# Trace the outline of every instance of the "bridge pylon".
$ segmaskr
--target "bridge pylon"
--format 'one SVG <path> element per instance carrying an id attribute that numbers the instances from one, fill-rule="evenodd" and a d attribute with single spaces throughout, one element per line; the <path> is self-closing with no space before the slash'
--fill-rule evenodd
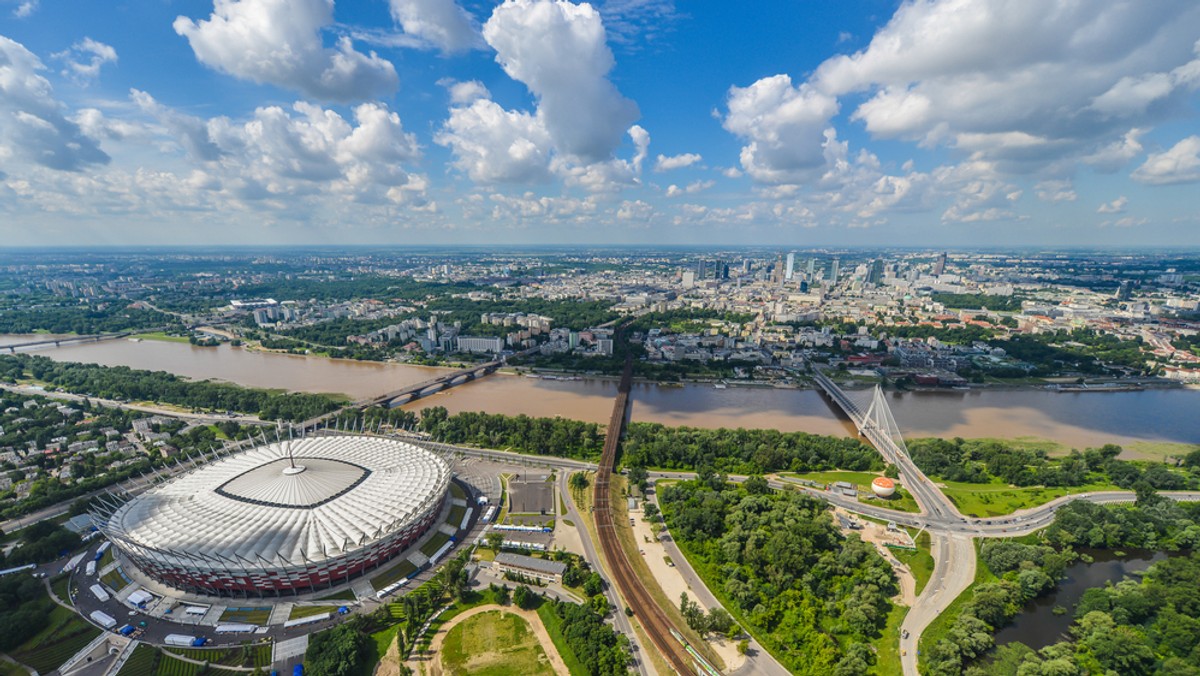
<path id="1" fill-rule="evenodd" d="M 876 385 L 869 405 L 866 410 L 861 427 L 863 432 L 869 427 L 876 429 L 888 436 L 906 457 L 909 453 L 898 426 L 888 404 L 886 396 L 881 386 Z"/>

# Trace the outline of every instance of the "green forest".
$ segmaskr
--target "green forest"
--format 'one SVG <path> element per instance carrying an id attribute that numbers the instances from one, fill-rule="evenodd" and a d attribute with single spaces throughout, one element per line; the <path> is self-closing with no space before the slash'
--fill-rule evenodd
<path id="1" fill-rule="evenodd" d="M 602 449 L 604 435 L 599 425 L 562 418 L 535 418 L 523 415 L 513 416 L 475 412 L 463 412 L 450 416 L 444 407 L 431 407 L 421 410 L 420 429 L 440 441 L 447 443 L 509 450 L 524 453 L 581 459 L 598 459 Z"/>
<path id="2" fill-rule="evenodd" d="M 1070 638 L 1037 651 L 1016 642 L 994 650 L 993 632 L 1011 622 L 1030 600 L 1053 592 L 1067 567 L 1083 556 L 1075 548 L 1098 550 L 1146 549 L 1161 551 L 1190 551 L 1200 544 L 1200 504 L 1178 503 L 1151 493 L 1140 494 L 1137 505 L 1099 505 L 1077 500 L 1062 507 L 1042 537 L 989 541 L 980 548 L 980 563 L 994 579 L 973 586 L 943 638 L 930 646 L 922 660 L 922 671 L 933 676 L 986 675 L 1023 676 L 1095 674 L 1198 674 L 1200 651 L 1200 604 L 1193 599 L 1200 586 L 1200 553 L 1170 558 L 1153 566 L 1141 582 L 1125 580 L 1110 586 L 1088 589 L 1074 609 Z"/>
<path id="3" fill-rule="evenodd" d="M 103 398 L 131 401 L 150 401 L 215 411 L 232 411 L 253 414 L 267 420 L 301 421 L 337 409 L 340 402 L 326 395 L 278 392 L 207 381 L 191 381 L 166 372 L 137 370 L 122 366 L 111 367 L 70 362 L 57 362 L 45 357 L 18 354 L 0 356 L 0 383 L 30 379 L 74 393 Z"/>
<path id="4" fill-rule="evenodd" d="M 793 673 L 847 676 L 866 674 L 876 657 L 868 644 L 883 630 L 897 586 L 891 568 L 872 547 L 855 536 L 843 537 L 833 524 L 826 504 L 794 491 L 772 492 L 760 476 L 739 485 L 725 481 L 724 477 L 704 470 L 699 479 L 661 487 L 659 499 L 672 534 L 709 587 L 731 613 Z"/>
<path id="5" fill-rule="evenodd" d="M 104 304 L 93 306 L 81 305 L 37 307 L 25 309 L 7 309 L 0 312 L 0 333 L 10 333 L 25 334 L 40 331 L 58 334 L 89 334 L 112 333 L 161 327 L 177 324 L 178 320 L 170 315 L 150 310 L 132 309 L 123 305 Z"/>

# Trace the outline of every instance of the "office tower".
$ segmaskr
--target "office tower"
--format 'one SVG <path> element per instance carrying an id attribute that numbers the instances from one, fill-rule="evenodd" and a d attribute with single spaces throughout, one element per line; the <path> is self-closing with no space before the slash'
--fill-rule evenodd
<path id="1" fill-rule="evenodd" d="M 937 276 L 944 274 L 947 258 L 946 252 L 941 252 L 938 256 L 934 267 L 933 274 Z"/>
<path id="2" fill-rule="evenodd" d="M 742 270 L 743 274 L 747 274 L 751 272 L 752 264 L 750 259 L 743 259 Z"/>
<path id="3" fill-rule="evenodd" d="M 682 273 L 682 284 L 683 288 L 688 289 L 695 287 L 696 274 L 694 271 L 688 270 Z"/>
<path id="4" fill-rule="evenodd" d="M 707 261 L 702 259 L 697 262 L 696 272 L 695 277 L 698 280 L 702 280 L 706 278 L 707 266 Z"/>
<path id="5" fill-rule="evenodd" d="M 1132 291 L 1132 282 L 1128 280 L 1120 282 L 1116 297 L 1120 301 L 1128 301 L 1131 299 Z"/>
<path id="6" fill-rule="evenodd" d="M 874 259 L 871 263 L 867 274 L 866 281 L 868 284 L 879 285 L 882 279 L 883 271 L 883 259 Z"/>
<path id="7" fill-rule="evenodd" d="M 814 275 L 816 262 L 815 258 L 810 258 L 808 262 L 807 269 L 807 275 L 810 280 L 812 279 Z"/>
<path id="8" fill-rule="evenodd" d="M 836 285 L 838 278 L 839 274 L 840 260 L 838 257 L 834 257 L 832 261 L 830 277 L 829 281 L 831 286 Z"/>
<path id="9" fill-rule="evenodd" d="M 720 279 L 724 280 L 728 280 L 730 275 L 729 271 L 729 267 L 728 263 L 718 262 L 718 268 L 720 271 Z"/>
<path id="10" fill-rule="evenodd" d="M 786 274 L 785 279 L 790 282 L 793 278 L 794 274 L 795 254 L 793 253 L 788 253 L 786 261 Z"/>

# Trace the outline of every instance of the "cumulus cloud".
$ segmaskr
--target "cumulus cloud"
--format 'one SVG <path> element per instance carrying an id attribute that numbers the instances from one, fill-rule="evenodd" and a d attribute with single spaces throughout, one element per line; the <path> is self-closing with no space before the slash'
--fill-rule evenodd
<path id="1" fill-rule="evenodd" d="M 99 75 L 101 67 L 107 63 L 115 63 L 118 59 L 116 50 L 111 46 L 86 37 L 82 41 L 75 43 L 70 49 L 54 54 L 54 57 L 64 62 L 66 69 L 62 71 L 63 75 L 81 80 L 92 79 Z"/>
<path id="2" fill-rule="evenodd" d="M 468 105 L 479 99 L 487 99 L 491 97 L 489 90 L 480 82 L 476 80 L 459 82 L 447 80 L 440 83 L 447 87 L 450 95 L 451 103 L 457 105 Z"/>
<path id="3" fill-rule="evenodd" d="M 317 194 L 327 190 L 352 200 L 370 202 L 423 202 L 426 178 L 406 172 L 401 165 L 418 160 L 421 153 L 414 135 L 405 131 L 398 115 L 381 103 L 364 103 L 354 107 L 352 120 L 334 111 L 306 102 L 296 102 L 290 110 L 277 106 L 258 107 L 250 118 L 240 122 L 221 116 L 206 120 L 190 116 L 163 105 L 144 92 L 133 90 L 131 96 L 138 107 L 162 125 L 162 132 L 180 144 L 192 159 L 203 164 L 206 186 L 219 188 L 244 201 Z"/>
<path id="4" fill-rule="evenodd" d="M 711 180 L 701 180 L 690 183 L 684 188 L 674 184 L 669 185 L 665 193 L 666 197 L 677 197 L 702 192 L 714 186 L 715 182 Z"/>
<path id="5" fill-rule="evenodd" d="M 456 53 L 483 46 L 477 23 L 466 11 L 452 0 L 390 0 L 389 4 L 392 16 L 407 34 L 435 47 L 446 53 Z"/>
<path id="6" fill-rule="evenodd" d="M 1083 158 L 1084 163 L 1088 164 L 1103 172 L 1115 172 L 1142 153 L 1143 147 L 1139 140 L 1141 136 L 1146 133 L 1147 129 L 1135 128 L 1125 133 L 1123 137 L 1104 146 Z"/>
<path id="7" fill-rule="evenodd" d="M 691 166 L 701 161 L 702 159 L 701 155 L 693 153 L 685 153 L 680 155 L 670 156 L 665 156 L 661 154 L 657 156 L 654 170 L 657 172 L 664 172 Z"/>
<path id="8" fill-rule="evenodd" d="M 599 14 L 590 5 L 576 5 L 559 0 L 508 0 L 497 8 L 482 30 L 485 40 L 497 51 L 496 60 L 510 77 L 525 84 L 537 101 L 534 113 L 505 109 L 489 98 L 486 88 L 477 83 L 458 83 L 450 87 L 453 104 L 449 116 L 434 141 L 451 149 L 454 156 L 453 164 L 475 181 L 489 183 L 538 182 L 558 175 L 568 184 L 596 192 L 609 191 L 635 183 L 648 152 L 649 133 L 632 123 L 638 115 L 636 104 L 623 97 L 607 77 L 614 64 Z M 613 156 L 627 133 L 634 146 L 634 155 L 629 161 Z"/>
<path id="9" fill-rule="evenodd" d="M 199 61 L 207 66 L 242 79 L 269 84 L 300 92 L 318 99 L 343 102 L 372 98 L 394 92 L 398 85 L 398 77 L 392 64 L 373 53 L 365 54 L 356 51 L 348 37 L 338 38 L 335 49 L 323 46 L 321 31 L 333 24 L 333 0 L 216 0 L 210 19 L 197 21 L 181 16 L 172 23 L 176 32 L 187 39 Z"/>
<path id="10" fill-rule="evenodd" d="M 748 142 L 740 151 L 741 168 L 755 180 L 766 183 L 801 182 L 824 163 L 824 134 L 831 118 L 839 111 L 836 98 L 821 93 L 806 83 L 796 86 L 786 74 L 761 79 L 747 87 L 731 87 L 727 102 L 728 112 L 722 120 L 724 128 Z"/>
<path id="11" fill-rule="evenodd" d="M 551 136 L 558 152 L 578 157 L 582 161 L 597 161 L 609 158 L 639 114 L 636 104 L 622 96 L 607 76 L 614 65 L 613 55 L 607 45 L 604 27 L 599 13 L 589 5 L 577 5 L 560 0 L 507 0 L 497 7 L 483 29 L 485 40 L 497 51 L 496 60 L 510 77 L 526 85 L 538 100 L 538 116 Z"/>
<path id="12" fill-rule="evenodd" d="M 0 156 L 19 155 L 37 164 L 56 170 L 78 171 L 90 165 L 107 164 L 111 159 L 100 147 L 97 139 L 84 133 L 80 126 L 66 116 L 66 107 L 54 97 L 51 85 L 40 73 L 45 67 L 41 60 L 22 45 L 4 36 L 0 36 Z"/>
<path id="13" fill-rule="evenodd" d="M 1183 139 L 1170 149 L 1163 152 L 1150 154 L 1144 163 L 1133 172 L 1132 177 L 1136 180 L 1147 184 L 1160 185 L 1195 182 L 1200 181 L 1200 136 L 1190 136 Z"/>
<path id="14" fill-rule="evenodd" d="M 1106 214 L 1119 214 L 1125 212 L 1128 200 L 1125 196 L 1121 196 L 1109 202 L 1101 204 L 1097 210 L 1097 213 Z"/>

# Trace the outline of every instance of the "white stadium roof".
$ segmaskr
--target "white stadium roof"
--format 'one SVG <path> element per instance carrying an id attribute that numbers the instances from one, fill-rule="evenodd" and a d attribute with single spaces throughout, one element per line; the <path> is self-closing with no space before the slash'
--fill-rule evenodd
<path id="1" fill-rule="evenodd" d="M 217 460 L 137 497 L 116 510 L 105 529 L 119 533 L 125 542 L 206 559 L 233 559 L 277 565 L 302 565 L 337 557 L 387 537 L 427 511 L 447 490 L 451 472 L 446 462 L 428 450 L 402 441 L 365 436 L 361 437 L 312 437 L 262 446 Z"/>

